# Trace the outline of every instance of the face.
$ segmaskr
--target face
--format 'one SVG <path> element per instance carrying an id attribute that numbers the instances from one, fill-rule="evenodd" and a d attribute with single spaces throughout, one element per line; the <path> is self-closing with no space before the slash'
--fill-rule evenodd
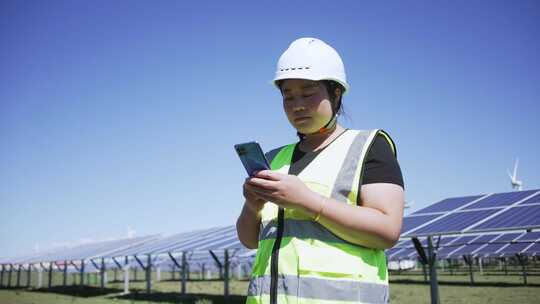
<path id="1" fill-rule="evenodd" d="M 308 134 L 316 132 L 327 124 L 333 115 L 332 108 L 332 104 L 328 95 L 326 88 L 322 82 L 299 79 L 286 79 L 281 84 L 281 91 L 283 98 L 283 106 L 289 121 L 297 131 L 304 134 Z"/>

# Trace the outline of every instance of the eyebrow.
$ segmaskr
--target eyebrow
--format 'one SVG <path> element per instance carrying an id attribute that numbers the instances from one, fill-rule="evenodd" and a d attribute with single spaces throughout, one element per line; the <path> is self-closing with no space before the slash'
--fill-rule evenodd
<path id="1" fill-rule="evenodd" d="M 301 87 L 301 89 L 307 89 L 311 88 L 316 87 L 319 85 L 316 83 L 311 83 L 313 84 L 308 84 Z M 292 90 L 288 89 L 284 89 L 283 92 L 289 92 Z"/>

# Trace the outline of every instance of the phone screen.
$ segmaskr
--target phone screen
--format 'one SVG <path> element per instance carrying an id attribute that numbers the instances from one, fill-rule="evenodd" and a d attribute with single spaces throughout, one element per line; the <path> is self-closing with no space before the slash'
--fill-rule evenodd
<path id="1" fill-rule="evenodd" d="M 246 143 L 240 144 L 235 145 L 235 149 L 240 158 L 241 161 L 245 168 L 248 175 L 252 176 L 258 171 L 270 169 L 268 162 L 260 146 L 257 142 L 250 142 Z"/>

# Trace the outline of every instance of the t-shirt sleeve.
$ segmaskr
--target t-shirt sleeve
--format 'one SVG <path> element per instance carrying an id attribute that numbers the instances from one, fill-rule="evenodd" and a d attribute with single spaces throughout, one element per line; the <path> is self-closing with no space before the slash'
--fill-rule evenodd
<path id="1" fill-rule="evenodd" d="M 384 136 L 379 134 L 375 139 L 373 144 L 367 156 L 364 166 L 364 173 L 361 185 L 376 183 L 389 183 L 396 184 L 404 188 L 404 183 L 401 170 L 398 162 L 389 143 Z"/>

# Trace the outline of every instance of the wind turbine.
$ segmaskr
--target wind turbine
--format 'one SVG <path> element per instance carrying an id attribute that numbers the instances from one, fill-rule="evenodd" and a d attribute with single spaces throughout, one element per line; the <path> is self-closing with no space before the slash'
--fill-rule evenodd
<path id="1" fill-rule="evenodd" d="M 404 209 L 406 209 L 411 208 L 414 203 L 414 201 L 410 200 L 405 200 Z"/>
<path id="2" fill-rule="evenodd" d="M 135 235 L 136 231 L 133 229 L 128 225 L 127 228 L 127 237 L 129 238 L 133 238 Z"/>
<path id="3" fill-rule="evenodd" d="M 523 190 L 522 189 L 522 181 L 517 180 L 517 169 L 519 162 L 519 158 L 516 158 L 516 160 L 514 166 L 513 174 L 511 174 L 508 170 L 508 174 L 511 180 L 511 184 L 513 189 L 519 191 Z"/>

